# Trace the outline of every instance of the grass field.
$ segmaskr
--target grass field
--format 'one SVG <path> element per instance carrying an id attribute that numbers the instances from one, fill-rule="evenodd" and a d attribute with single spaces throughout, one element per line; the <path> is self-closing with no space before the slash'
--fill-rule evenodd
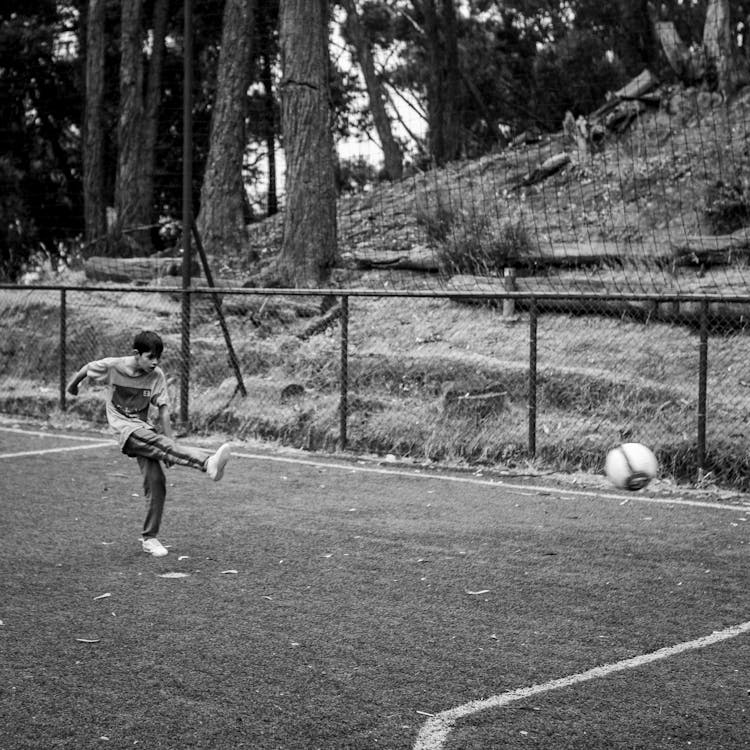
<path id="1" fill-rule="evenodd" d="M 750 393 L 745 375 L 750 339 L 746 331 L 712 332 L 708 349 L 705 471 L 697 470 L 699 343 L 696 329 L 683 325 L 589 316 L 547 314 L 538 320 L 536 450 L 532 459 L 528 451 L 529 316 L 505 323 L 497 308 L 456 304 L 447 299 L 355 299 L 351 303 L 348 348 L 348 449 L 354 453 L 387 455 L 445 465 L 517 469 L 531 462 L 540 470 L 600 472 L 607 450 L 626 438 L 648 444 L 660 458 L 662 477 L 749 491 L 750 459 L 747 452 Z M 285 300 L 268 297 L 254 300 L 256 313 L 268 316 L 259 327 L 238 310 L 228 318 L 247 395 L 241 398 L 213 312 L 192 317 L 190 383 L 190 428 L 195 432 L 226 431 L 243 438 L 277 441 L 291 447 L 335 452 L 340 440 L 340 329 L 303 339 L 298 335 L 310 319 L 295 316 Z M 0 363 L 0 412 L 31 417 L 49 417 L 58 426 L 78 417 L 104 424 L 103 401 L 95 389 L 86 387 L 78 399 L 68 399 L 67 412 L 59 413 L 59 292 L 0 290 L 0 319 L 8 330 Z M 160 294 L 112 294 L 98 292 L 70 294 L 65 370 L 67 379 L 85 362 L 131 349 L 133 331 L 145 326 L 160 331 L 166 343 L 163 366 L 170 379 L 174 407 L 181 400 L 181 323 L 179 301 Z M 445 409 L 445 389 L 461 392 L 490 387 L 508 394 L 501 408 L 475 412 Z M 298 398 L 284 398 L 284 389 L 291 385 L 302 393 Z"/>
<path id="2" fill-rule="evenodd" d="M 256 748 L 262 750 L 551 748 L 739 748 L 749 746 L 750 602 L 746 570 L 750 506 L 744 495 L 727 504 L 653 489 L 625 496 L 606 488 L 452 473 L 427 473 L 392 464 L 319 458 L 238 443 L 221 484 L 187 469 L 172 469 L 162 539 L 171 553 L 160 561 L 143 555 L 138 540 L 144 507 L 137 467 L 102 433 L 62 432 L 0 421 L 1 625 L 0 747 L 9 750 L 48 748 Z"/>

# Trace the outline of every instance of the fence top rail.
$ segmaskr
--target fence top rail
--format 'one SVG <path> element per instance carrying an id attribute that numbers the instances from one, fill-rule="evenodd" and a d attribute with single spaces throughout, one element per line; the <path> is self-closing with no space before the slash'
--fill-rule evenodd
<path id="1" fill-rule="evenodd" d="M 461 290 L 412 290 L 352 288 L 318 288 L 314 289 L 231 287 L 142 287 L 123 285 L 102 286 L 92 285 L 34 284 L 27 285 L 0 283 L 0 289 L 19 291 L 42 291 L 156 294 L 187 295 L 232 295 L 348 297 L 448 298 L 456 300 L 503 300 L 507 299 L 535 301 L 554 300 L 625 301 L 735 303 L 750 303 L 750 288 L 747 294 L 630 292 L 603 292 L 549 291 L 545 292 Z"/>

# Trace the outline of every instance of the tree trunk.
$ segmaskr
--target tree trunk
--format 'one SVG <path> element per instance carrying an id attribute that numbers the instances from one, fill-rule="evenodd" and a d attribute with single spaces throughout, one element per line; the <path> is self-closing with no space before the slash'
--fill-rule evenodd
<path id="1" fill-rule="evenodd" d="M 446 104 L 444 114 L 446 157 L 449 161 L 461 157 L 461 130 L 459 106 L 460 82 L 459 59 L 456 29 L 457 24 L 454 0 L 442 0 L 441 23 L 444 49 L 443 54 L 444 66 L 443 87 Z"/>
<path id="2" fill-rule="evenodd" d="M 163 63 L 165 54 L 165 42 L 168 18 L 169 0 L 156 0 L 153 13 L 152 50 L 149 66 L 146 90 L 142 145 L 143 153 L 142 173 L 143 188 L 148 224 L 155 224 L 154 207 L 154 187 L 155 153 L 157 137 L 159 109 L 161 101 L 161 84 Z"/>
<path id="3" fill-rule="evenodd" d="M 424 19 L 424 26 L 427 67 L 426 73 L 427 79 L 426 90 L 428 122 L 427 138 L 430 155 L 436 164 L 441 165 L 445 160 L 445 135 L 443 127 L 445 105 L 441 83 L 441 59 L 437 16 L 433 0 L 426 0 L 421 8 Z M 420 11 L 420 4 L 415 2 L 415 8 Z"/>
<path id="4" fill-rule="evenodd" d="M 716 85 L 719 91 L 726 96 L 730 96 L 735 87 L 736 75 L 732 34 L 730 19 L 730 13 L 729 0 L 710 0 L 707 10 L 703 36 L 703 47 L 706 58 L 707 73 L 716 75 Z"/>
<path id="5" fill-rule="evenodd" d="M 651 10 L 653 0 L 621 0 L 620 7 L 624 40 L 626 44 L 624 51 L 626 67 L 631 74 L 634 70 L 644 67 L 652 67 L 656 59 L 657 45 Z"/>
<path id="6" fill-rule="evenodd" d="M 278 211 L 277 180 L 275 152 L 276 148 L 276 121 L 270 53 L 267 48 L 263 53 L 261 75 L 264 88 L 265 110 L 265 131 L 268 167 L 267 210 L 267 216 L 274 216 Z"/>
<path id="7" fill-rule="evenodd" d="M 437 11 L 436 0 L 413 0 L 414 7 L 423 15 L 427 65 L 428 139 L 431 156 L 438 166 L 456 158 L 460 155 L 460 130 L 456 103 L 459 91 L 458 49 L 455 28 L 456 20 L 453 0 L 441 0 L 441 13 Z"/>
<path id="8" fill-rule="evenodd" d="M 120 243 L 119 254 L 137 255 L 146 253 L 150 247 L 148 229 L 149 213 L 143 192 L 143 152 L 142 148 L 143 98 L 143 79 L 142 0 L 129 0 L 121 5 L 121 27 L 120 97 L 118 131 L 118 159 L 115 192 L 116 225 L 114 239 Z"/>
<path id="9" fill-rule="evenodd" d="M 327 281 L 336 258 L 336 198 L 328 71 L 327 36 L 328 0 L 280 0 L 280 38 L 282 77 L 280 89 L 282 129 L 286 163 L 286 205 L 284 213 L 284 236 L 277 266 L 281 284 L 297 287 L 316 287 Z"/>
<path id="10" fill-rule="evenodd" d="M 692 83 L 695 78 L 694 64 L 689 49 L 680 37 L 673 21 L 659 21 L 655 27 L 656 33 L 667 61 L 673 70 L 681 80 Z"/>
<path id="11" fill-rule="evenodd" d="M 217 77 L 217 89 L 212 116 L 209 152 L 201 189 L 200 208 L 197 225 L 203 243 L 209 253 L 215 253 L 225 248 L 236 252 L 244 247 L 246 236 L 244 209 L 244 184 L 242 174 L 243 158 L 246 144 L 244 122 L 250 78 L 251 43 L 254 2 L 250 0 L 227 0 L 224 10 L 222 38 Z"/>
<path id="12" fill-rule="evenodd" d="M 106 238 L 106 207 L 104 193 L 103 129 L 104 69 L 105 47 L 105 0 L 89 0 L 86 33 L 86 50 L 85 73 L 86 98 L 83 131 L 83 182 L 86 255 L 99 255 Z"/>
<path id="13" fill-rule="evenodd" d="M 354 44 L 358 61 L 363 74 L 368 94 L 374 124 L 383 150 L 385 171 L 390 180 L 399 180 L 403 174 L 403 157 L 401 149 L 393 135 L 390 119 L 386 110 L 383 92 L 376 73 L 371 49 L 358 15 L 354 0 L 342 0 L 347 14 L 346 28 Z"/>

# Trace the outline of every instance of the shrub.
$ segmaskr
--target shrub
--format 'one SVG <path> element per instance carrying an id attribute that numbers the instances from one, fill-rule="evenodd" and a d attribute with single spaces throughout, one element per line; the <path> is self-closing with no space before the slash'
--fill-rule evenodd
<path id="1" fill-rule="evenodd" d="M 455 220 L 455 213 L 451 206 L 447 193 L 438 191 L 432 197 L 429 193 L 423 196 L 418 195 L 416 202 L 416 222 L 424 231 L 428 241 L 438 244 L 444 242 L 449 235 Z"/>
<path id="2" fill-rule="evenodd" d="M 456 223 L 452 232 L 441 244 L 439 251 L 440 266 L 448 273 L 469 273 L 477 275 L 502 275 L 504 267 L 515 265 L 520 258 L 530 255 L 533 245 L 529 232 L 522 219 L 507 220 L 494 230 L 487 216 L 470 218 L 462 214 L 460 221 Z"/>
<path id="3" fill-rule="evenodd" d="M 707 189 L 705 213 L 709 226 L 710 231 L 714 234 L 723 234 L 730 233 L 743 227 L 750 221 L 750 192 L 747 185 L 743 184 L 728 185 L 719 180 L 715 185 L 711 186 Z"/>

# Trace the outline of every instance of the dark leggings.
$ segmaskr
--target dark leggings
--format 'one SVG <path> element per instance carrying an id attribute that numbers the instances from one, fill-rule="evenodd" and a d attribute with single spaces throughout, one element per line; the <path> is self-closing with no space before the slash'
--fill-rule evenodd
<path id="1" fill-rule="evenodd" d="M 165 461 L 171 464 L 186 466 L 205 471 L 205 462 L 211 453 L 201 449 L 179 445 L 171 438 L 151 430 L 141 428 L 131 433 L 123 447 L 123 453 L 137 459 L 143 478 L 144 493 L 147 501 L 147 513 L 144 523 L 142 535 L 144 539 L 157 536 L 160 527 L 166 496 L 166 478 L 161 462 Z"/>

